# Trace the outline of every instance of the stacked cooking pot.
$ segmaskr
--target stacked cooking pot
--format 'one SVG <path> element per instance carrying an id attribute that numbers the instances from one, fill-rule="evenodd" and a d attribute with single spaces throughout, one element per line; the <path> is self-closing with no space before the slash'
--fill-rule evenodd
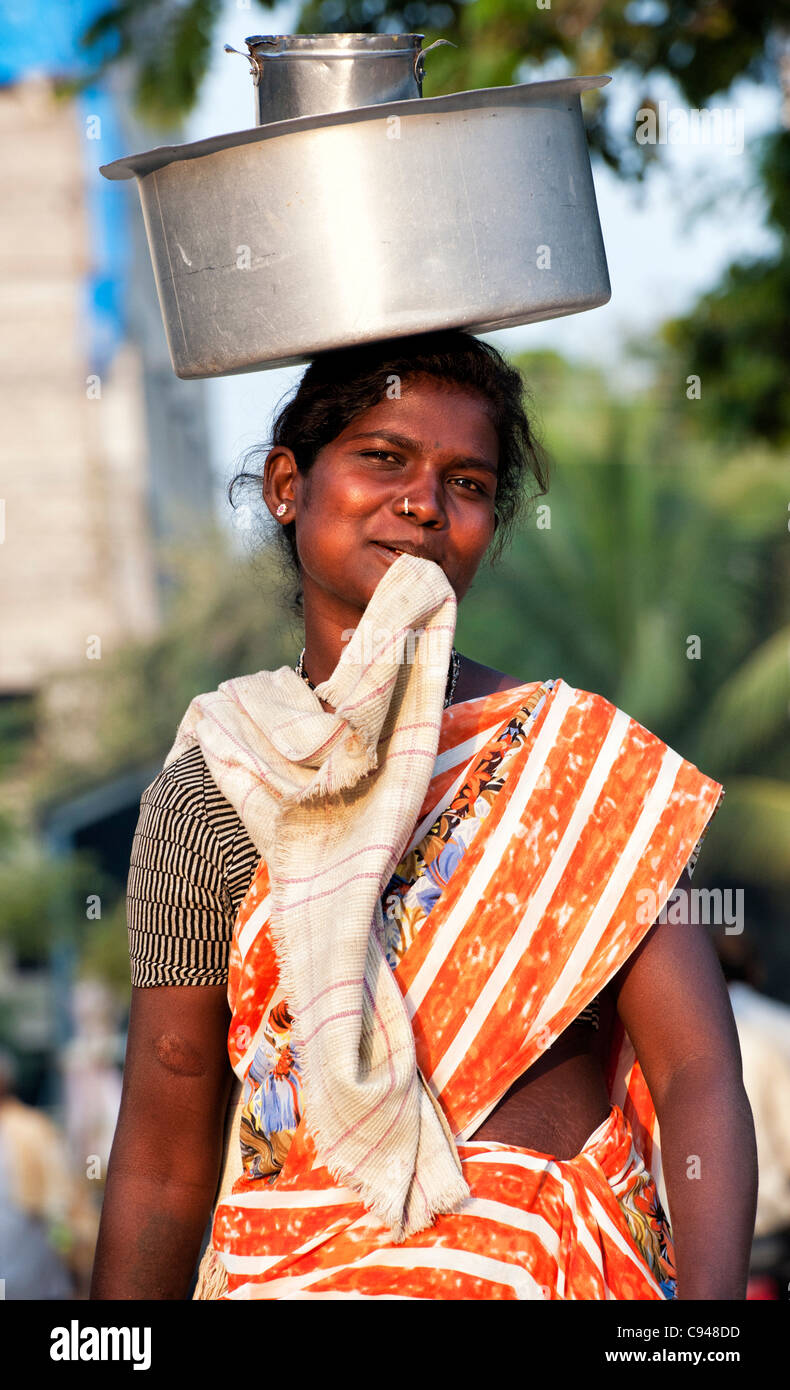
<path id="1" fill-rule="evenodd" d="M 217 376 L 300 363 L 325 350 L 452 326 L 482 332 L 578 312 L 606 303 L 610 289 L 581 110 L 581 92 L 608 83 L 608 76 L 559 79 L 422 98 L 423 35 L 320 34 L 252 37 L 246 40 L 258 122 L 250 129 L 125 157 L 100 170 L 110 180 L 136 176 L 173 368 L 183 378 Z"/>

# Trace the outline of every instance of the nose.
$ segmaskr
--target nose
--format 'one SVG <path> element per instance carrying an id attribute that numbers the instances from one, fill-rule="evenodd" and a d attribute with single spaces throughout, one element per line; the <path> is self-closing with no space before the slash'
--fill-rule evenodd
<path id="1" fill-rule="evenodd" d="M 409 517 L 424 526 L 441 526 L 446 522 L 441 480 L 434 475 L 423 476 L 419 478 L 413 475 L 407 480 L 402 478 L 397 495 L 394 500 L 394 510 L 396 515 Z"/>

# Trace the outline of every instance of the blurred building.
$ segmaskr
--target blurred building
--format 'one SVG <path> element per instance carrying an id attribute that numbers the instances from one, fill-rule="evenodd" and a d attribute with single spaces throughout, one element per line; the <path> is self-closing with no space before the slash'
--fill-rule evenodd
<path id="1" fill-rule="evenodd" d="M 0 739 L 10 746 L 36 713 L 89 766 L 97 736 L 79 676 L 98 640 L 103 657 L 155 634 L 165 617 L 170 580 L 163 557 L 169 544 L 187 542 L 212 520 L 213 500 L 204 383 L 179 381 L 171 367 L 135 183 L 109 183 L 98 168 L 127 153 L 183 138 L 173 131 L 142 128 L 132 113 L 126 72 L 118 67 L 104 85 L 59 98 L 55 83 L 86 72 L 79 37 L 107 0 L 7 0 L 0 12 L 0 161 L 4 170 L 4 207 L 0 227 Z M 122 884 L 141 792 L 153 774 L 150 767 L 135 769 L 41 809 L 30 804 L 31 786 L 24 769 L 11 765 L 3 779 L 0 813 L 42 836 L 52 854 L 67 855 L 75 848 L 93 849 L 102 865 Z M 48 1086 L 28 1088 L 45 1105 L 58 1098 L 56 1069 L 49 1064 L 74 1027 L 70 1017 L 72 955 L 57 943 L 44 978 L 6 950 L 0 963 L 0 1011 L 24 989 L 32 1002 L 19 1048 L 46 1068 Z M 53 936 L 60 908 L 53 906 Z"/>
<path id="2" fill-rule="evenodd" d="M 139 348 L 126 341 L 97 368 L 86 340 L 86 286 L 91 270 L 92 227 L 85 194 L 83 137 L 76 103 L 58 105 L 46 77 L 31 77 L 0 90 L 0 156 L 13 192 L 0 225 L 0 491 L 6 505 L 1 574 L 3 619 L 0 628 L 0 689 L 5 693 L 31 691 L 46 675 L 84 660 L 87 636 L 98 633 L 106 644 L 152 631 L 157 613 L 146 491 L 148 463 Z"/>
<path id="3" fill-rule="evenodd" d="M 53 79 L 71 75 L 79 65 L 75 40 L 98 5 L 45 3 L 37 5 L 37 24 L 11 4 L 0 21 L 0 155 L 5 173 L 6 201 L 0 231 L 0 536 L 0 697 L 25 696 L 54 674 L 83 664 L 89 640 L 98 636 L 106 653 L 128 640 L 150 635 L 159 623 L 166 582 L 157 563 L 157 541 L 181 540 L 212 513 L 212 490 L 203 383 L 178 381 L 170 365 L 135 185 L 109 184 L 98 174 L 99 164 L 171 137 L 169 132 L 141 131 L 129 113 L 122 73 L 105 90 L 91 89 L 75 98 L 56 100 Z"/>

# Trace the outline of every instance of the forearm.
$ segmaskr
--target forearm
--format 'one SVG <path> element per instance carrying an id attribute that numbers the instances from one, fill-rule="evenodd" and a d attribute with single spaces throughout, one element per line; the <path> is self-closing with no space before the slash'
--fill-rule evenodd
<path id="1" fill-rule="evenodd" d="M 109 1174 L 95 1258 L 90 1298 L 103 1300 L 118 1299 L 183 1300 L 187 1298 L 215 1193 L 215 1182 L 190 1187 L 179 1181 L 169 1181 L 117 1171 Z"/>
<path id="2" fill-rule="evenodd" d="M 677 1271 L 677 1297 L 681 1299 L 745 1299 L 755 1215 L 757 1187 L 757 1156 L 751 1110 L 740 1080 L 705 1063 L 689 1064 L 672 1080 L 657 1112 L 660 1129 L 662 1160 L 671 1219 Z"/>

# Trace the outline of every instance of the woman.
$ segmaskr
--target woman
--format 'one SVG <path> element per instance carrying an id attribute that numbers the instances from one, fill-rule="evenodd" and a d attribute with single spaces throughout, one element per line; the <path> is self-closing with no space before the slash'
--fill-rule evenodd
<path id="1" fill-rule="evenodd" d="M 685 886 L 723 789 L 602 697 L 526 671 L 507 675 L 454 652 L 455 614 L 496 534 L 497 553 L 517 516 L 527 472 L 546 490 L 541 458 L 522 407 L 523 382 L 492 347 L 454 329 L 326 355 L 313 363 L 276 423 L 261 490 L 300 579 L 306 642 L 297 666 L 243 677 L 191 702 L 161 774 L 143 795 L 128 890 L 134 989 L 122 1108 L 111 1159 L 92 1296 L 186 1298 L 208 1215 L 213 1226 L 196 1298 L 743 1298 L 756 1202 L 754 1135 L 726 987 L 704 928 L 655 921 L 675 884 Z M 662 1169 L 673 1232 L 657 1189 Z"/>

